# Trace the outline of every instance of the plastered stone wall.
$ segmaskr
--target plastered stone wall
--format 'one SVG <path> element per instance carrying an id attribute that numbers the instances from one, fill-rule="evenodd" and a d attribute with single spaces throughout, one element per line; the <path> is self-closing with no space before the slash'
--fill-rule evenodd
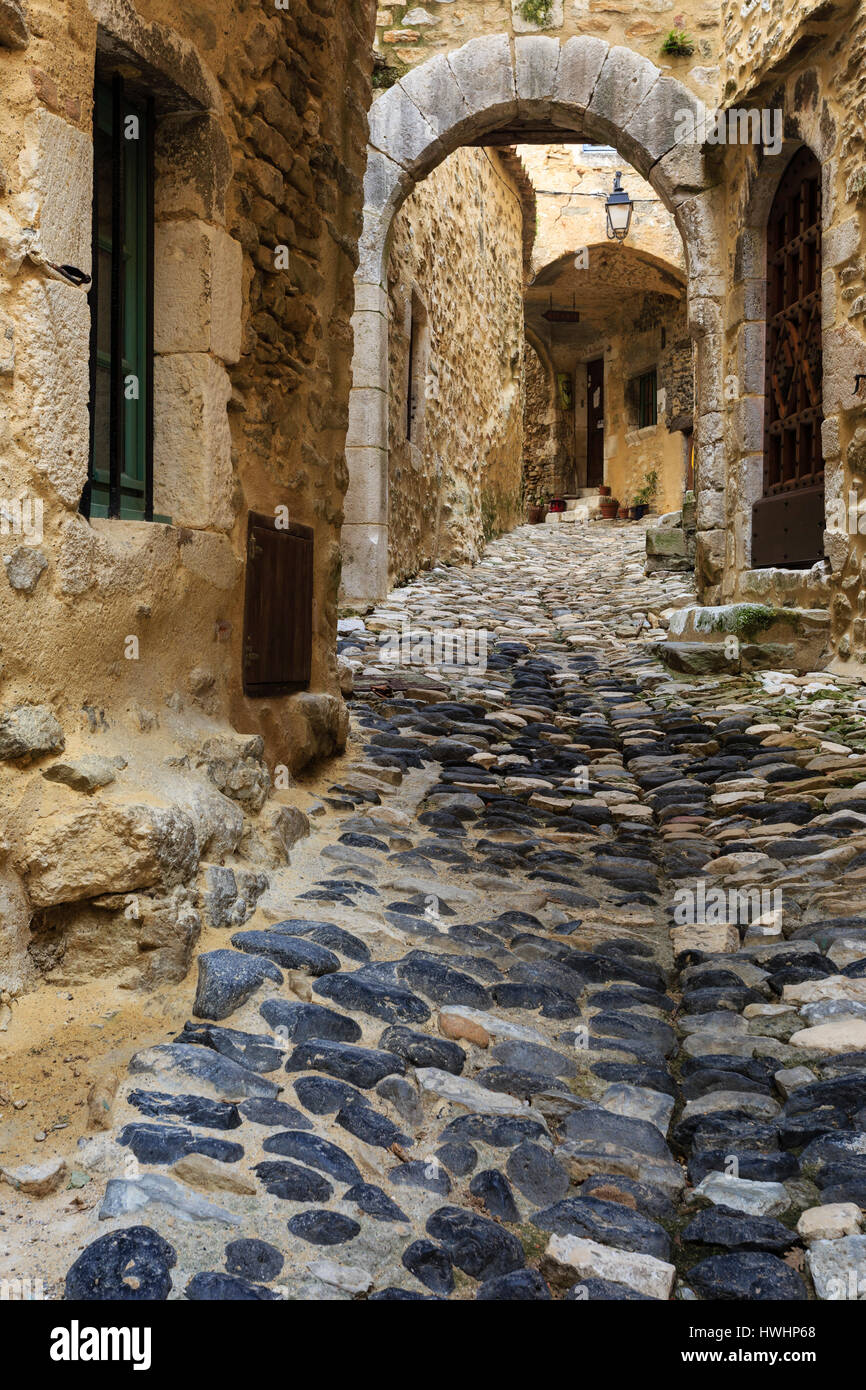
<path id="1" fill-rule="evenodd" d="M 299 0 L 290 10 L 226 0 L 205 6 L 164 0 L 31 0 L 16 31 L 0 28 L 0 527 L 5 577 L 0 576 L 0 798 L 3 818 L 0 868 L 0 983 L 25 983 L 62 958 L 72 920 L 41 922 L 55 945 L 30 954 L 32 914 L 92 912 L 91 895 L 132 888 L 143 895 L 142 925 L 178 890 L 200 923 L 205 864 L 286 862 L 271 823 L 286 811 L 274 774 L 342 746 L 346 725 L 334 654 L 353 307 L 372 66 L 373 8 L 363 0 Z M 92 100 L 97 50 L 123 52 L 156 83 L 155 500 L 172 525 L 85 520 L 77 511 L 87 470 L 90 316 L 85 292 L 55 276 L 49 261 L 91 270 Z M 315 530 L 314 670 L 309 692 L 283 699 L 249 700 L 242 693 L 242 634 L 247 510 L 272 511 L 278 505 Z M 147 935 L 114 899 L 101 904 L 104 931 Z M 191 933 L 185 930 L 167 969 L 183 972 Z M 45 776 L 58 760 L 75 764 L 68 783 Z M 101 759 L 95 782 L 78 764 Z M 286 247 L 288 267 L 277 269 L 274 251 Z M 42 865 L 54 860 L 58 873 L 44 881 Z"/>
<path id="2" fill-rule="evenodd" d="M 389 324 L 389 571 L 394 583 L 440 561 L 465 563 L 477 559 L 485 540 L 515 526 L 520 514 L 523 349 L 522 344 L 523 238 L 524 200 L 513 176 L 498 154 L 481 149 L 460 149 L 443 162 L 406 201 L 395 218 L 388 267 Z M 425 320 L 414 366 L 419 375 L 412 440 L 408 431 L 409 354 L 413 301 Z"/>
<path id="3" fill-rule="evenodd" d="M 615 171 L 622 171 L 622 185 L 634 203 L 627 244 L 630 249 L 643 250 L 685 272 L 685 263 L 682 239 L 672 215 L 652 186 L 617 154 L 585 151 L 581 142 L 561 145 L 518 145 L 517 152 L 534 186 L 537 203 L 536 233 L 532 255 L 532 275 L 537 275 L 543 268 L 563 256 L 603 242 L 606 236 L 604 201 L 612 188 Z"/>

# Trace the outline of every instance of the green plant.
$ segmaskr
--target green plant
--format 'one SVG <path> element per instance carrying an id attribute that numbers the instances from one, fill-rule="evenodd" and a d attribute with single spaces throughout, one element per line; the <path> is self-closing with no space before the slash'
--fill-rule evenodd
<path id="1" fill-rule="evenodd" d="M 672 29 L 665 38 L 660 51 L 667 56 L 691 56 L 694 52 L 694 42 L 691 37 L 686 31 Z"/>
<path id="2" fill-rule="evenodd" d="M 646 472 L 643 485 L 636 491 L 632 500 L 632 505 L 649 506 L 654 499 L 658 488 L 658 473 L 656 469 L 651 469 Z"/>
<path id="3" fill-rule="evenodd" d="M 534 24 L 539 27 L 544 27 L 550 22 L 553 9 L 553 0 L 523 0 L 520 9 L 520 15 L 526 22 Z"/>

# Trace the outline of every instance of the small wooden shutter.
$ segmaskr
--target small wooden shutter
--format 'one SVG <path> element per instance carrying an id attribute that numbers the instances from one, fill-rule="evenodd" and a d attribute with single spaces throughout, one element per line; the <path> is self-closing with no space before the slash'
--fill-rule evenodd
<path id="1" fill-rule="evenodd" d="M 754 505 L 752 531 L 752 564 L 756 567 L 772 565 L 803 566 L 815 563 L 823 555 L 824 483 L 821 432 L 822 416 L 821 261 L 821 165 L 806 147 L 796 154 L 783 175 L 772 205 L 767 224 L 767 322 L 763 498 Z"/>
<path id="2" fill-rule="evenodd" d="M 255 696 L 279 695 L 307 686 L 311 675 L 313 576 L 313 529 L 292 522 L 287 528 L 277 528 L 275 517 L 250 512 L 248 520 L 248 530 L 243 649 L 243 679 L 245 694 Z"/>

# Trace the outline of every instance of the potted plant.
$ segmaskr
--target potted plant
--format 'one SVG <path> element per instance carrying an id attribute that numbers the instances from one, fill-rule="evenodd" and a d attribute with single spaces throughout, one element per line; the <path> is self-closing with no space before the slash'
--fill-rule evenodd
<path id="1" fill-rule="evenodd" d="M 602 484 L 598 488 L 598 495 L 601 497 L 609 497 L 611 494 L 611 490 L 610 486 Z"/>
<path id="2" fill-rule="evenodd" d="M 658 486 L 658 473 L 656 468 L 646 471 L 643 484 L 635 493 L 632 504 L 632 511 L 636 519 L 642 518 L 654 500 Z"/>
<path id="3" fill-rule="evenodd" d="M 533 492 L 527 495 L 527 520 L 529 524 L 537 524 L 543 521 L 546 511 L 546 502 L 543 494 L 539 492 Z"/>
<path id="4" fill-rule="evenodd" d="M 608 496 L 601 497 L 600 502 L 600 514 L 603 519 L 612 519 L 616 518 L 619 507 L 619 500 Z"/>

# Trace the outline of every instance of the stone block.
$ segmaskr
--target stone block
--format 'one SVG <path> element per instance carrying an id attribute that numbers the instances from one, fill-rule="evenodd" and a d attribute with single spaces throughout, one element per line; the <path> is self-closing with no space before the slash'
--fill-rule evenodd
<path id="1" fill-rule="evenodd" d="M 364 208 L 380 212 L 386 209 L 395 210 L 414 187 L 414 181 L 404 168 L 388 155 L 376 149 L 368 148 L 366 168 L 364 178 Z"/>
<path id="2" fill-rule="evenodd" d="M 28 440 L 35 468 L 45 475 L 64 505 L 77 510 L 86 478 L 89 452 L 89 350 L 90 316 L 86 295 L 80 290 L 59 281 L 32 278 L 21 286 L 16 336 L 15 391 L 22 415 L 30 414 L 32 422 Z"/>
<path id="3" fill-rule="evenodd" d="M 860 333 L 846 325 L 824 333 L 823 368 L 823 407 L 826 414 L 831 415 L 841 410 L 861 409 L 862 401 L 854 392 L 855 374 L 866 374 L 866 343 Z"/>
<path id="4" fill-rule="evenodd" d="M 27 47 L 30 37 L 25 15 L 23 8 L 17 0 L 0 0 L 0 47 L 16 50 L 21 50 Z"/>
<path id="5" fill-rule="evenodd" d="M 187 881 L 195 871 L 197 860 L 196 835 L 191 817 L 173 807 L 161 808 L 145 804 L 89 803 L 80 810 L 55 812 L 39 819 L 25 834 L 15 857 L 31 901 L 37 908 L 78 901 L 107 893 L 123 893 L 158 884 L 167 887 Z"/>
<path id="6" fill-rule="evenodd" d="M 436 152 L 444 152 L 435 130 L 399 83 L 384 91 L 372 104 L 369 114 L 369 143 L 406 170 L 429 169 L 435 161 Z"/>
<path id="7" fill-rule="evenodd" d="M 154 506 L 156 513 L 171 516 L 174 525 L 230 531 L 234 518 L 231 442 L 226 407 L 231 394 L 231 383 L 223 365 L 204 353 L 175 353 L 154 357 Z"/>
<path id="8" fill-rule="evenodd" d="M 594 87 L 587 113 L 598 120 L 614 142 L 619 144 L 622 133 L 659 78 L 659 70 L 650 60 L 623 46 L 613 46 L 609 50 Z"/>
<path id="9" fill-rule="evenodd" d="M 352 363 L 352 375 L 353 389 L 370 388 L 379 389 L 388 372 L 388 319 L 386 313 L 356 309 L 352 319 L 354 339 L 354 349 Z"/>
<path id="10" fill-rule="evenodd" d="M 555 91 L 561 50 L 559 40 L 550 36 L 533 36 L 515 38 L 515 74 L 518 108 L 521 114 L 538 118 L 549 112 L 549 105 Z"/>
<path id="11" fill-rule="evenodd" d="M 387 448 L 387 420 L 388 396 L 385 390 L 372 387 L 353 387 L 350 393 L 349 404 L 349 421 L 346 442 L 347 446 L 382 448 Z"/>
<path id="12" fill-rule="evenodd" d="M 570 38 L 562 45 L 554 95 L 555 102 L 566 108 L 584 110 L 589 106 L 597 80 L 610 50 L 608 44 L 601 38 L 584 36 Z"/>
<path id="13" fill-rule="evenodd" d="M 36 248 L 46 259 L 58 264 L 72 264 L 89 275 L 92 269 L 91 218 L 93 175 L 93 146 L 89 136 L 62 118 L 40 106 L 34 113 L 27 127 L 18 166 L 24 180 L 22 198 L 27 224 L 37 229 Z"/>
<path id="14" fill-rule="evenodd" d="M 240 356 L 242 327 L 242 249 L 239 243 L 217 228 L 196 220 L 183 220 L 157 224 L 155 231 L 154 349 L 157 354 L 210 352 L 228 363 L 238 362 Z"/>
<path id="15" fill-rule="evenodd" d="M 823 230 L 821 252 L 823 268 L 832 268 L 840 265 L 859 253 L 861 242 L 860 218 L 853 216 Z"/>
<path id="16" fill-rule="evenodd" d="M 542 1260 L 541 1268 L 546 1277 L 555 1284 L 568 1288 L 582 1279 L 599 1278 L 623 1284 L 652 1298 L 666 1300 L 670 1297 L 676 1277 L 675 1267 L 653 1256 L 616 1248 L 578 1237 L 552 1235 Z"/>
<path id="17" fill-rule="evenodd" d="M 509 42 L 505 35 L 473 39 L 448 56 L 448 62 L 460 88 L 467 106 L 473 115 L 479 115 L 485 122 L 498 117 L 517 114 L 517 98 Z"/>
<path id="18" fill-rule="evenodd" d="M 797 1224 L 797 1230 L 802 1239 L 808 1243 L 818 1240 L 840 1239 L 860 1232 L 863 1220 L 863 1214 L 858 1206 L 852 1202 L 826 1204 L 808 1209 L 801 1214 Z"/>
<path id="19" fill-rule="evenodd" d="M 388 590 L 388 529 L 385 524 L 344 523 L 341 535 L 343 557 L 342 572 L 342 593 L 345 603 L 350 606 L 359 607 L 386 597 Z"/>
<path id="20" fill-rule="evenodd" d="M 346 457 L 349 473 L 349 484 L 344 503 L 344 523 L 363 523 L 377 525 L 386 525 L 388 521 L 388 452 L 382 448 L 347 446 Z"/>
<path id="21" fill-rule="evenodd" d="M 691 950 L 696 950 L 712 953 L 730 953 L 738 951 L 740 947 L 740 937 L 736 926 L 732 923 L 714 924 L 695 923 L 670 929 L 671 944 L 675 954 Z"/>
<path id="22" fill-rule="evenodd" d="M 705 190 L 714 180 L 710 173 L 705 155 L 700 145 L 690 140 L 675 145 L 665 153 L 651 171 L 651 182 L 670 209 L 683 201 Z"/>
<path id="23" fill-rule="evenodd" d="M 457 80 L 445 54 L 437 54 L 402 76 L 399 84 L 421 111 L 425 119 L 437 135 L 452 131 L 469 118 L 471 114 Z"/>
<path id="24" fill-rule="evenodd" d="M 622 153 L 634 155 L 634 165 L 646 175 L 654 164 L 671 150 L 683 119 L 690 118 L 696 128 L 700 118 L 700 107 L 696 98 L 680 82 L 668 77 L 659 77 L 651 86 L 648 93 L 629 120 L 622 134 Z"/>
<path id="25" fill-rule="evenodd" d="M 646 537 L 646 551 L 648 555 L 658 557 L 671 556 L 675 557 L 686 556 L 686 538 L 684 530 L 680 527 L 670 528 L 654 528 L 647 528 Z"/>

